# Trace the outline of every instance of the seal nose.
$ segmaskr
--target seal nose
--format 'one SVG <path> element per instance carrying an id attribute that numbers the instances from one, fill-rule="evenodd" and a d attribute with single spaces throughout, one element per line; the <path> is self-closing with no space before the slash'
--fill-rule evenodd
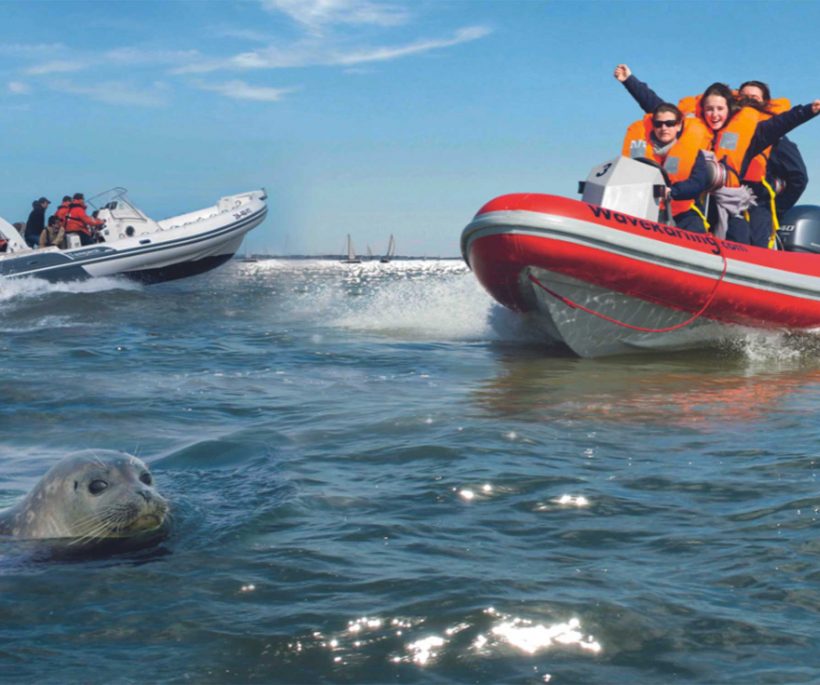
<path id="1" fill-rule="evenodd" d="M 145 500 L 146 502 L 150 502 L 151 500 L 151 495 L 149 491 L 145 490 L 140 490 L 139 493 Z"/>

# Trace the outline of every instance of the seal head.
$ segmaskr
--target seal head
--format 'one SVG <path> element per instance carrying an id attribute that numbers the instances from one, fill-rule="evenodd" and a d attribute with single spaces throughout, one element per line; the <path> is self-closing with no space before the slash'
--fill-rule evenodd
<path id="1" fill-rule="evenodd" d="M 89 450 L 68 456 L 53 466 L 24 498 L 20 503 L 0 513 L 0 535 L 9 535 L 20 540 L 53 539 L 71 539 L 71 543 L 83 544 L 112 539 L 134 537 L 161 530 L 168 514 L 168 502 L 155 490 L 153 477 L 145 464 L 136 457 L 125 453 L 106 450 Z"/>

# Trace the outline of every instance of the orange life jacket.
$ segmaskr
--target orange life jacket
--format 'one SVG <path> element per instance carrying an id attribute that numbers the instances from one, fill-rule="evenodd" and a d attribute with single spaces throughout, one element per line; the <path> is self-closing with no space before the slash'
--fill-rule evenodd
<path id="1" fill-rule="evenodd" d="M 55 214 L 60 220 L 63 225 L 65 224 L 65 219 L 69 211 L 70 205 L 70 201 L 63 201 L 55 212 Z"/>
<path id="2" fill-rule="evenodd" d="M 744 107 L 732 116 L 724 127 L 715 133 L 713 148 L 718 160 L 725 162 L 728 171 L 725 187 L 737 187 L 741 186 L 740 172 L 743 159 L 750 144 L 761 116 L 759 111 L 750 107 Z"/>
<path id="3" fill-rule="evenodd" d="M 641 119 L 634 122 L 628 127 L 624 140 L 622 148 L 622 156 L 628 157 L 634 159 L 643 157 L 660 163 L 663 161 L 654 154 L 653 147 L 651 143 L 652 123 L 652 114 L 647 114 Z"/>
<path id="4" fill-rule="evenodd" d="M 90 227 L 102 225 L 103 222 L 86 214 L 86 204 L 81 200 L 73 200 L 69 207 L 68 211 L 65 218 L 65 230 L 67 233 L 74 232 L 81 232 L 90 236 L 92 235 Z"/>
<path id="5" fill-rule="evenodd" d="M 651 141 L 652 123 L 652 114 L 647 114 L 642 119 L 635 122 L 628 127 L 622 148 L 622 154 L 632 158 L 645 157 L 659 163 L 666 171 L 672 183 L 688 179 L 697 157 L 698 151 L 709 149 L 712 139 L 712 132 L 700 119 L 689 117 L 684 119 L 682 132 L 664 158 L 659 158 L 654 152 Z M 672 200 L 669 205 L 672 216 L 685 212 L 693 206 L 695 200 Z"/>
<path id="6" fill-rule="evenodd" d="M 712 142 L 713 132 L 697 117 L 686 117 L 684 121 L 683 132 L 668 154 L 664 163 L 664 167 L 673 183 L 688 179 L 696 160 L 699 151 L 709 149 Z M 695 200 L 671 200 L 670 206 L 673 217 L 692 208 L 695 203 Z"/>
<path id="7" fill-rule="evenodd" d="M 694 116 L 702 120 L 702 107 L 701 105 L 702 95 L 695 95 L 693 96 L 687 96 L 679 100 L 678 107 L 685 117 Z"/>
<path id="8" fill-rule="evenodd" d="M 752 159 L 744 176 L 744 181 L 760 183 L 766 178 L 767 166 L 771 153 L 771 146 L 764 150 L 761 154 Z M 770 113 L 760 113 L 760 121 L 768 120 L 773 115 L 779 114 L 784 112 L 791 108 L 791 104 L 789 100 L 784 98 L 770 100 L 767 106 Z"/>
<path id="9" fill-rule="evenodd" d="M 771 153 L 771 146 L 751 161 L 743 180 L 751 182 L 760 182 L 765 178 L 768 159 Z M 702 95 L 685 96 L 679 100 L 678 107 L 686 116 L 693 115 L 702 119 Z M 786 98 L 770 99 L 767 106 L 771 114 L 760 113 L 759 121 L 767 120 L 771 115 L 783 113 L 791 108 L 791 102 Z M 738 166 L 742 162 L 742 158 L 737 162 Z M 734 170 L 739 173 L 739 166 Z"/>

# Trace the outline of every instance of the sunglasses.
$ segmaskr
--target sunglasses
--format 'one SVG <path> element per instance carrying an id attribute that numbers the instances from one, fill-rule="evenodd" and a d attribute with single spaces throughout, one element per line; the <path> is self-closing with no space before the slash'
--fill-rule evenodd
<path id="1" fill-rule="evenodd" d="M 664 127 L 671 128 L 679 124 L 679 122 L 675 120 L 653 120 L 652 124 L 654 128 Z"/>

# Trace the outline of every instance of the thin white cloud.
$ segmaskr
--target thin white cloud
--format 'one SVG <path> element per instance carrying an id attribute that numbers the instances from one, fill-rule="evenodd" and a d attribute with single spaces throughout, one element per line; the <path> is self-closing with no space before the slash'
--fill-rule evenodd
<path id="1" fill-rule="evenodd" d="M 376 3 L 369 0 L 262 0 L 262 5 L 266 10 L 284 13 L 310 30 L 314 31 L 333 24 L 366 24 L 382 26 L 393 26 L 405 23 L 408 19 L 408 13 L 401 7 L 383 2 Z"/>
<path id="2" fill-rule="evenodd" d="M 259 43 L 259 48 L 231 55 L 208 57 L 198 49 L 180 50 L 138 46 L 129 46 L 97 52 L 90 45 L 87 49 L 73 50 L 62 44 L 20 45 L 17 53 L 25 62 L 7 83 L 7 92 L 20 95 L 30 91 L 29 80 L 43 79 L 42 85 L 52 90 L 114 105 L 153 107 L 166 105 L 169 93 L 167 84 L 154 83 L 141 87 L 135 84 L 161 67 L 166 67 L 166 74 L 181 75 L 229 71 L 238 72 L 310 67 L 339 67 L 346 73 L 365 73 L 370 65 L 447 49 L 486 37 L 492 30 L 484 26 L 466 26 L 440 38 L 421 38 L 398 44 L 366 45 L 361 38 L 333 31 L 324 37 L 320 29 L 356 25 L 387 27 L 406 23 L 409 19 L 408 12 L 396 3 L 367 0 L 259 0 L 267 10 L 287 15 L 301 26 L 301 40 L 287 42 L 277 41 L 261 27 L 254 26 L 237 30 L 222 29 L 221 35 Z M 233 99 L 262 102 L 277 102 L 296 89 L 256 86 L 241 80 L 224 80 L 220 82 L 194 82 L 189 85 Z M 94 79 L 86 78 L 83 83 L 73 82 L 69 75 L 83 71 L 96 73 Z M 113 78 L 103 81 L 112 68 L 131 77 L 127 80 Z M 0 54 L 9 54 L 9 46 L 0 46 Z M 201 49 L 210 52 L 214 45 Z"/>
<path id="3" fill-rule="evenodd" d="M 146 49 L 134 47 L 124 47 L 107 51 L 102 58 L 106 61 L 128 66 L 175 65 L 188 63 L 201 58 L 201 53 L 196 50 L 179 51 Z"/>
<path id="4" fill-rule="evenodd" d="M 8 92 L 17 95 L 26 94 L 32 91 L 31 90 L 30 86 L 24 83 L 17 81 L 8 82 L 7 87 Z"/>
<path id="5" fill-rule="evenodd" d="M 453 46 L 479 39 L 489 34 L 490 30 L 484 27 L 468 27 L 457 31 L 453 37 L 448 39 L 420 41 L 403 46 L 368 49 L 337 55 L 335 64 L 348 66 L 371 62 L 391 60 Z"/>
<path id="6" fill-rule="evenodd" d="M 213 32 L 222 37 L 257 43 L 268 43 L 271 39 L 271 34 L 268 32 L 257 31 L 250 29 L 220 28 L 216 28 Z"/>
<path id="7" fill-rule="evenodd" d="M 28 75 L 40 76 L 61 73 L 70 73 L 80 71 L 85 69 L 89 66 L 86 62 L 75 60 L 54 60 L 25 68 L 24 73 Z"/>
<path id="8" fill-rule="evenodd" d="M 266 102 L 274 102 L 279 101 L 286 95 L 298 89 L 294 88 L 278 88 L 254 86 L 240 80 L 233 80 L 228 82 L 218 83 L 209 83 L 197 82 L 196 86 L 203 90 L 215 92 L 225 97 L 234 99 L 247 100 Z"/>
<path id="9" fill-rule="evenodd" d="M 202 59 L 201 53 L 196 50 L 179 51 L 171 50 L 158 50 L 133 47 L 123 47 L 114 49 L 95 55 L 87 51 L 77 54 L 34 64 L 23 69 L 22 73 L 29 76 L 45 76 L 59 74 L 73 73 L 103 66 L 138 67 L 165 66 L 178 66 L 192 63 Z"/>
<path id="10" fill-rule="evenodd" d="M 109 104 L 125 106 L 156 107 L 165 105 L 167 101 L 166 97 L 167 87 L 162 83 L 155 83 L 149 88 L 139 88 L 117 81 L 111 81 L 86 85 L 80 85 L 70 82 L 62 82 L 49 84 L 51 88 L 56 91 L 68 94 L 86 97 L 92 100 Z"/>
<path id="11" fill-rule="evenodd" d="M 334 47 L 314 38 L 305 40 L 299 43 L 283 47 L 273 46 L 239 54 L 223 60 L 197 63 L 179 68 L 173 73 L 205 73 L 220 70 L 240 70 L 294 68 L 314 66 L 352 66 L 369 63 L 386 61 L 446 48 L 476 40 L 490 34 L 491 30 L 487 27 L 475 26 L 459 29 L 452 37 L 441 39 L 432 39 L 416 41 L 405 45 L 346 50 Z"/>
<path id="12" fill-rule="evenodd" d="M 52 56 L 56 53 L 65 49 L 64 45 L 59 43 L 43 44 L 15 44 L 5 43 L 0 45 L 0 54 L 9 55 L 17 57 L 46 56 Z"/>

